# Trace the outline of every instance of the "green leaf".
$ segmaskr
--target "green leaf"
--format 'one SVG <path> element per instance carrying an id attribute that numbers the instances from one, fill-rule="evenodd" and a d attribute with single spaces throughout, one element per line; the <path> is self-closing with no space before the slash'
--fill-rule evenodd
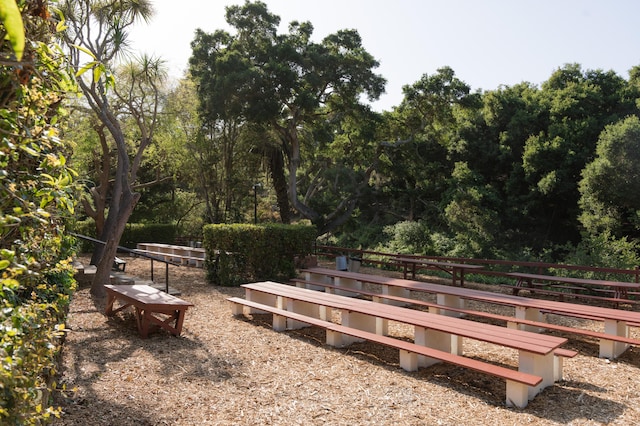
<path id="1" fill-rule="evenodd" d="M 87 48 L 80 45 L 73 44 L 72 46 L 80 50 L 90 56 L 94 61 L 96 60 L 96 56 Z"/>
<path id="2" fill-rule="evenodd" d="M 76 76 L 77 77 L 81 76 L 83 74 L 87 71 L 92 69 L 93 68 L 97 65 L 97 62 L 93 61 L 86 64 L 80 69 L 77 71 Z"/>
<path id="3" fill-rule="evenodd" d="M 18 61 L 22 59 L 25 43 L 25 36 L 23 23 L 20 11 L 15 0 L 0 0 L 0 20 L 4 25 L 11 44 Z"/>

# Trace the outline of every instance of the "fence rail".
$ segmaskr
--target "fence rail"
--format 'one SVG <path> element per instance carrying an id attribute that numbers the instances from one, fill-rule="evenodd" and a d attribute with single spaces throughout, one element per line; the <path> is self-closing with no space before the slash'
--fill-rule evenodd
<path id="1" fill-rule="evenodd" d="M 529 261 L 518 261 L 439 256 L 415 255 L 400 253 L 392 253 L 332 246 L 324 245 L 316 245 L 316 255 L 329 258 L 340 256 L 356 257 L 361 259 L 362 265 L 382 266 L 392 268 L 401 268 L 400 264 L 393 259 L 399 257 L 421 259 L 443 262 L 465 263 L 488 266 L 487 269 L 475 271 L 474 274 L 498 276 L 505 276 L 509 272 L 531 272 L 539 274 L 544 274 L 551 270 L 560 270 L 620 275 L 625 278 L 618 281 L 632 281 L 640 284 L 640 267 L 638 266 L 632 269 L 612 268 Z"/>

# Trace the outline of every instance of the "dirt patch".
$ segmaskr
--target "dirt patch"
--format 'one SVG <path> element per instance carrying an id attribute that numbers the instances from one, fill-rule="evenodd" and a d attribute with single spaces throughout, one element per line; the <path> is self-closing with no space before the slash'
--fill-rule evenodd
<path id="1" fill-rule="evenodd" d="M 226 297 L 243 295 L 242 289 L 211 286 L 206 283 L 204 270 L 190 267 L 172 267 L 169 273 L 171 286 L 180 290 L 182 298 L 195 304 L 187 313 L 181 337 L 176 338 L 163 331 L 153 332 L 147 340 L 139 338 L 132 314 L 125 312 L 108 319 L 103 315 L 104 301 L 91 298 L 88 288 L 80 288 L 72 302 L 68 322 L 69 331 L 62 352 L 59 382 L 67 391 L 56 393 L 56 405 L 63 407 L 64 415 L 55 425 L 426 425 L 529 424 L 544 425 L 567 424 L 577 425 L 640 424 L 640 356 L 636 348 L 632 348 L 614 362 L 598 358 L 598 346 L 595 340 L 572 336 L 567 347 L 581 352 L 576 358 L 565 361 L 565 380 L 544 390 L 524 409 L 505 408 L 505 381 L 442 363 L 410 374 L 399 368 L 398 351 L 364 342 L 340 350 L 326 346 L 324 331 L 313 328 L 278 333 L 271 330 L 271 315 L 256 315 L 250 319 L 233 317 Z M 506 365 L 515 365 L 517 354 L 511 350 L 465 340 L 465 355 L 491 360 Z M 149 279 L 149 260 L 127 258 L 126 272 Z M 412 331 L 399 324 L 391 323 L 390 334 L 410 338 Z M 473 309 L 490 309 L 497 313 L 512 314 L 507 310 L 472 303 Z M 599 329 L 597 324 L 573 319 L 585 327 Z M 554 318 L 549 321 L 569 323 L 565 318 Z M 155 277 L 164 279 L 164 270 Z M 468 287 L 484 288 L 469 282 Z M 631 336 L 640 338 L 635 328 Z M 381 272 L 364 268 L 362 272 Z"/>

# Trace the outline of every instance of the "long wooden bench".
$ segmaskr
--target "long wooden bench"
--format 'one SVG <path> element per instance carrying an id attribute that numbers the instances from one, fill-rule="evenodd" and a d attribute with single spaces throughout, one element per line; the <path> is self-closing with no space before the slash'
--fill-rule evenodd
<path id="1" fill-rule="evenodd" d="M 632 345 L 636 346 L 640 346 L 640 340 L 634 339 L 629 337 L 613 335 L 595 331 L 530 320 L 464 308 L 453 307 L 417 299 L 384 294 L 362 290 L 353 290 L 351 293 L 369 297 L 374 301 L 382 302 L 387 301 L 397 302 L 405 306 L 412 305 L 422 306 L 429 308 L 429 312 L 441 314 L 451 312 L 464 315 L 485 318 L 505 322 L 508 327 L 529 326 L 529 331 L 533 328 L 553 330 L 575 335 L 580 335 L 607 341 L 613 341 Z M 291 282 L 300 287 L 317 289 L 322 288 L 326 291 L 339 291 L 343 288 L 328 283 L 316 281 L 308 281 L 304 279 L 292 279 Z M 576 356 L 571 352 L 563 352 L 564 356 L 569 357 Z M 585 319 L 594 319 L 593 316 Z"/>
<path id="2" fill-rule="evenodd" d="M 144 253 L 159 257 L 165 260 L 178 262 L 183 265 L 193 265 L 197 267 L 203 267 L 206 256 L 206 250 L 202 248 L 156 243 L 138 243 L 135 251 L 133 252 Z"/>
<path id="3" fill-rule="evenodd" d="M 410 292 L 415 291 L 435 294 L 438 304 L 454 308 L 464 308 L 467 300 L 473 300 L 493 304 L 513 307 L 515 311 L 515 318 L 539 322 L 544 322 L 543 312 L 551 312 L 558 315 L 581 318 L 587 316 L 591 319 L 604 323 L 604 333 L 613 337 L 607 340 L 600 339 L 600 357 L 607 358 L 616 358 L 629 348 L 629 344 L 613 340 L 619 337 L 630 337 L 629 327 L 640 324 L 640 312 L 540 299 L 487 291 L 449 286 L 410 280 L 344 271 L 340 271 L 324 268 L 310 268 L 302 271 L 306 280 L 332 283 L 342 288 L 346 291 L 356 291 L 362 289 L 363 283 L 369 283 L 382 286 L 382 294 L 410 298 Z M 538 329 L 527 326 L 523 326 L 529 330 L 534 331 Z"/>
<path id="4" fill-rule="evenodd" d="M 640 301 L 629 298 L 629 292 L 637 292 L 640 288 L 640 283 L 636 283 L 568 277 L 555 276 L 549 275 L 514 272 L 505 274 L 505 275 L 516 279 L 516 285 L 512 287 L 513 294 L 517 295 L 520 290 L 526 289 L 535 292 L 539 292 L 543 291 L 549 294 L 554 290 L 541 289 L 533 284 L 538 282 L 548 283 L 550 287 L 553 287 L 552 283 L 560 283 L 562 288 L 571 289 L 578 288 L 582 290 L 588 288 L 595 291 L 602 291 L 611 293 L 614 297 L 604 297 L 593 295 L 583 295 L 579 293 L 572 293 L 576 297 L 588 297 L 594 299 L 612 300 L 618 303 L 640 303 Z"/>
<path id="5" fill-rule="evenodd" d="M 258 303 L 237 297 L 233 297 L 226 299 L 233 304 L 233 315 L 246 315 L 242 307 L 245 306 L 275 315 L 273 321 L 276 324 L 286 318 L 325 329 L 327 333 L 335 333 L 347 335 L 394 348 L 399 350 L 400 367 L 407 371 L 418 371 L 417 355 L 425 356 L 447 363 L 497 377 L 507 381 L 507 406 L 521 406 L 522 404 L 509 398 L 509 394 L 515 392 L 510 388 L 517 387 L 534 387 L 540 384 L 544 378 L 540 376 L 522 372 L 505 367 L 431 348 L 395 338 L 340 325 L 332 322 L 319 319 Z"/>
<path id="6" fill-rule="evenodd" d="M 244 284 L 247 300 L 313 318 L 328 321 L 332 310 L 339 310 L 342 326 L 379 335 L 386 335 L 388 321 L 395 321 L 413 326 L 415 344 L 455 355 L 462 356 L 462 338 L 468 338 L 514 349 L 518 352 L 518 369 L 522 372 L 540 376 L 544 379 L 540 384 L 534 387 L 519 385 L 515 381 L 507 383 L 507 403 L 522 407 L 544 388 L 551 385 L 562 376 L 562 358 L 553 352 L 568 340 L 552 336 L 544 335 L 451 317 L 353 298 L 269 282 Z M 353 342 L 341 333 L 327 333 L 327 345 L 340 346 Z M 299 323 L 274 319 L 274 329 L 279 330 L 304 326 Z M 427 367 L 437 361 L 428 357 L 418 355 L 417 366 Z"/>
<path id="7" fill-rule="evenodd" d="M 452 284 L 455 286 L 458 281 L 461 287 L 464 287 L 464 277 L 465 271 L 477 271 L 483 269 L 485 266 L 471 264 L 447 262 L 442 262 L 424 259 L 401 257 L 394 258 L 394 260 L 403 266 L 403 275 L 406 280 L 409 270 L 411 273 L 411 278 L 415 279 L 417 269 L 426 269 L 439 270 L 450 274 L 452 278 Z"/>
<path id="8" fill-rule="evenodd" d="M 107 300 L 105 314 L 111 316 L 131 306 L 133 306 L 138 330 L 142 338 L 147 338 L 151 327 L 155 325 L 166 330 L 176 336 L 180 336 L 186 311 L 193 304 L 147 285 L 105 285 L 107 293 Z M 119 308 L 114 308 L 117 300 L 123 304 Z"/>

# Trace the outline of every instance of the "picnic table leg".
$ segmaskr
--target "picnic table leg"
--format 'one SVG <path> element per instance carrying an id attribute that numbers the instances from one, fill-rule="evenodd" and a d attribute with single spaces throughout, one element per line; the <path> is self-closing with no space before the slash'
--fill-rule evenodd
<path id="1" fill-rule="evenodd" d="M 427 329 L 419 326 L 414 326 L 414 342 L 419 345 L 436 349 L 458 355 L 462 355 L 462 337 L 431 329 Z M 440 362 L 441 361 L 422 355 L 418 355 L 418 366 L 422 367 L 426 367 Z"/>
<path id="2" fill-rule="evenodd" d="M 519 306 L 515 308 L 515 315 L 517 319 L 523 319 L 538 322 L 544 322 L 544 318 L 542 314 L 539 309 L 522 307 Z M 524 325 L 520 327 L 523 330 L 530 331 L 539 333 L 543 330 L 539 327 Z"/>
<path id="3" fill-rule="evenodd" d="M 464 269 L 460 268 L 454 268 L 453 271 L 453 284 L 455 287 L 456 283 L 456 269 L 458 270 L 458 274 L 460 285 L 460 287 L 464 287 Z"/>
<path id="4" fill-rule="evenodd" d="M 255 292 L 250 289 L 245 289 L 245 299 L 256 302 L 262 304 L 275 307 L 277 302 L 275 296 L 271 295 L 261 292 Z M 268 312 L 261 311 L 255 308 L 248 308 L 248 313 L 266 313 Z"/>
<path id="5" fill-rule="evenodd" d="M 150 321 L 148 317 L 150 314 L 147 309 L 142 309 L 135 305 L 135 315 L 137 326 L 139 333 L 142 338 L 147 338 L 148 334 Z"/>
<path id="6" fill-rule="evenodd" d="M 347 309 L 341 309 L 341 324 L 345 326 L 373 333 L 376 333 L 379 324 L 374 316 L 351 311 Z M 348 344 L 364 341 L 364 339 L 344 335 L 342 338 L 342 344 Z"/>
<path id="7" fill-rule="evenodd" d="M 465 309 L 465 299 L 455 295 L 449 295 L 440 293 L 436 295 L 436 304 L 444 306 L 459 309 Z M 430 312 L 448 316 L 457 317 L 462 317 L 464 314 L 460 312 L 447 311 L 446 308 L 429 308 Z"/>
<path id="8" fill-rule="evenodd" d="M 529 387 L 528 396 L 531 401 L 537 394 L 545 388 L 554 384 L 555 372 L 555 363 L 553 351 L 545 355 L 535 354 L 526 351 L 520 350 L 519 353 L 518 370 L 527 373 L 537 375 L 543 378 L 542 382 L 538 385 L 534 387 Z"/>
<path id="9" fill-rule="evenodd" d="M 107 301 L 105 311 L 105 315 L 109 316 L 113 314 L 113 305 L 116 299 L 116 295 L 108 293 L 107 297 Z"/>
<path id="10" fill-rule="evenodd" d="M 600 350 L 599 357 L 612 359 L 616 358 L 626 351 L 629 347 L 628 343 L 616 342 L 610 340 L 600 339 Z M 604 333 L 624 337 L 629 337 L 629 328 L 625 321 L 605 320 L 604 329 Z"/>

